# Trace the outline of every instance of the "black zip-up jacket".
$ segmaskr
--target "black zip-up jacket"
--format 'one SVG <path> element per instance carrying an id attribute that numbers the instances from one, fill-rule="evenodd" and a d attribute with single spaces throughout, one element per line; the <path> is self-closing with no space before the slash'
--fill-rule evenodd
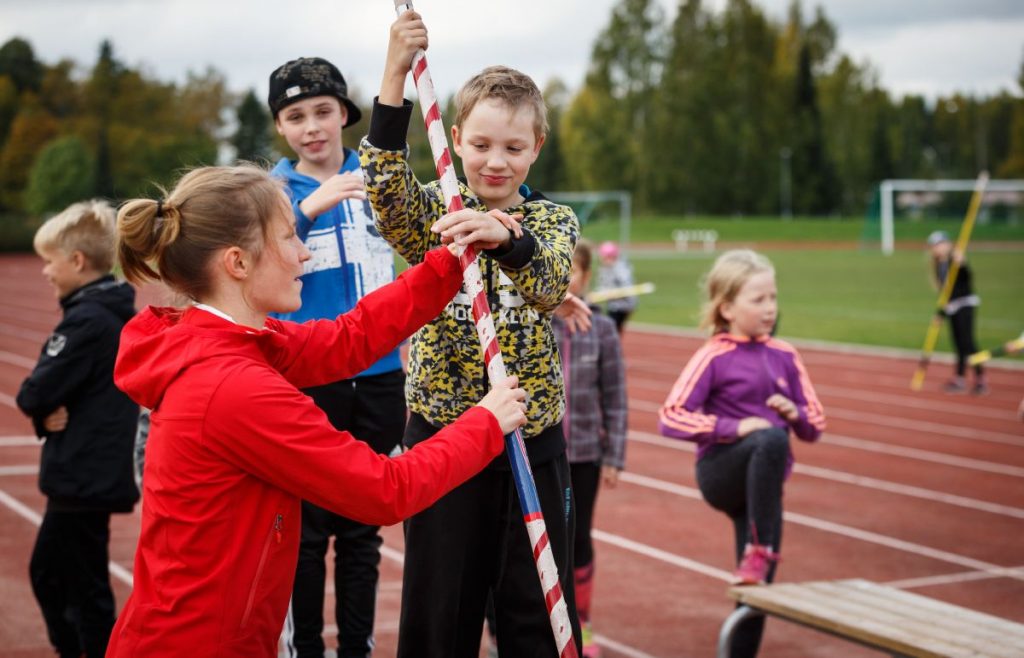
<path id="1" fill-rule="evenodd" d="M 140 408 L 113 384 L 113 370 L 122 327 L 135 313 L 133 287 L 108 275 L 76 290 L 60 300 L 64 316 L 44 345 L 35 368 L 22 384 L 17 397 L 18 407 L 32 419 L 37 436 L 44 440 L 39 477 L 39 488 L 48 498 L 48 509 L 58 511 L 95 511 L 130 512 L 139 498 L 132 471 L 133 445 Z M 62 405 L 68 411 L 67 429 L 59 432 L 47 432 L 43 426 L 44 419 Z"/>

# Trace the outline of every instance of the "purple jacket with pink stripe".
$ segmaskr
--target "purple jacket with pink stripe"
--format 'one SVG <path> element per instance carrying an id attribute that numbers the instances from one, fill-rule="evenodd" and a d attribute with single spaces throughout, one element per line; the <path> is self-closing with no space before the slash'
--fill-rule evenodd
<path id="1" fill-rule="evenodd" d="M 742 419 L 753 416 L 763 418 L 777 427 L 790 429 L 800 439 L 811 441 L 818 439 L 825 428 L 824 410 L 815 393 L 807 372 L 795 348 L 783 341 L 766 336 L 755 339 L 723 333 L 714 336 L 697 351 L 686 365 L 659 413 L 659 429 L 664 436 L 696 441 L 698 460 L 715 444 L 736 442 L 738 424 Z M 795 402 L 800 418 L 790 424 L 765 403 L 776 392 Z"/>

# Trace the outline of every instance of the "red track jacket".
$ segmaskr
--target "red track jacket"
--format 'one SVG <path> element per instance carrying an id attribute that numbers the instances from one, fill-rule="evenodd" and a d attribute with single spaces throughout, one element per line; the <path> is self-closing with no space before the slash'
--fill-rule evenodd
<path id="1" fill-rule="evenodd" d="M 433 439 L 392 460 L 379 454 L 347 433 L 333 429 L 324 413 L 297 388 L 323 384 L 359 373 L 443 309 L 461 285 L 457 260 L 442 248 L 394 282 L 363 298 L 354 310 L 332 321 L 322 320 L 299 325 L 272 319 L 259 332 L 227 321 L 205 311 L 148 308 L 125 326 L 115 369 L 115 383 L 141 405 L 154 409 L 145 467 L 141 533 L 134 564 L 134 589 L 116 623 L 107 656 L 274 657 L 292 587 L 300 533 L 300 498 L 365 523 L 389 526 L 423 509 L 478 472 L 503 450 L 502 432 L 493 414 L 476 406 Z"/>

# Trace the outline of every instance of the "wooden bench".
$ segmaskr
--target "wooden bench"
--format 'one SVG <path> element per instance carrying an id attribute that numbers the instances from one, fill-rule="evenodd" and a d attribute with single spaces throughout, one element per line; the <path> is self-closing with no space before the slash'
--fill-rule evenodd
<path id="1" fill-rule="evenodd" d="M 718 658 L 728 658 L 735 630 L 742 621 L 754 616 L 771 615 L 899 656 L 924 657 L 1024 657 L 1024 625 L 919 595 L 859 579 L 848 580 L 730 588 L 729 595 L 740 604 L 723 625 L 719 637 Z"/>

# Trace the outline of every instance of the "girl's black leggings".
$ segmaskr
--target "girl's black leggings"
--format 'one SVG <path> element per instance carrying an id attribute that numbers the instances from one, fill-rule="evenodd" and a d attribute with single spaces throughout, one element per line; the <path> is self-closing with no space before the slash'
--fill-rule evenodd
<path id="1" fill-rule="evenodd" d="M 696 468 L 697 482 L 703 496 L 710 505 L 729 516 L 733 523 L 737 563 L 741 558 L 747 542 L 770 546 L 777 554 L 781 545 L 782 523 L 782 492 L 789 451 L 788 431 L 778 428 L 756 431 L 733 443 L 716 445 L 698 461 Z M 763 633 L 764 617 L 755 617 L 748 620 L 737 629 L 732 648 L 731 658 L 748 658 L 756 655 Z M 772 583 L 776 566 L 773 562 L 765 580 Z"/>

